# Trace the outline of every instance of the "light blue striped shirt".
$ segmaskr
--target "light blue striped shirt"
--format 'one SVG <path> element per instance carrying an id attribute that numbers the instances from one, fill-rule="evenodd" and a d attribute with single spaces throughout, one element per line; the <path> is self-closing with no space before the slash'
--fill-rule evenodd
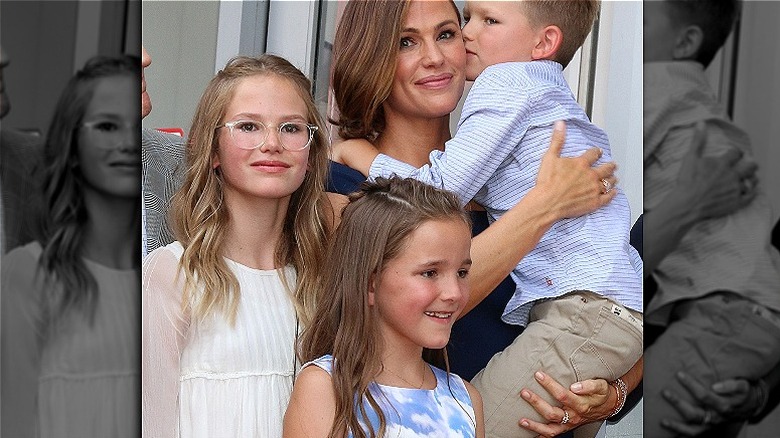
<path id="1" fill-rule="evenodd" d="M 488 67 L 476 80 L 466 100 L 455 137 L 446 143 L 446 152 L 434 151 L 429 156 L 430 164 L 419 169 L 384 155 L 379 155 L 371 165 L 370 177 L 398 175 L 413 178 L 457 193 L 464 205 L 472 199 L 486 207 L 491 223 L 516 204 L 535 184 L 542 156 L 548 149 L 554 122 L 563 119 L 568 127 L 562 156 L 578 156 L 592 146 L 605 150 L 599 163 L 611 160 L 607 135 L 591 123 L 574 98 L 562 74 L 562 64 L 550 61 L 503 63 Z M 588 215 L 556 222 L 531 252 L 523 258 L 511 275 L 518 287 L 505 309 L 502 319 L 511 324 L 526 325 L 532 304 L 538 300 L 554 298 L 575 290 L 587 290 L 600 294 L 636 311 L 642 312 L 642 263 L 638 253 L 629 245 L 630 211 L 626 195 L 621 190 L 610 204 Z"/>

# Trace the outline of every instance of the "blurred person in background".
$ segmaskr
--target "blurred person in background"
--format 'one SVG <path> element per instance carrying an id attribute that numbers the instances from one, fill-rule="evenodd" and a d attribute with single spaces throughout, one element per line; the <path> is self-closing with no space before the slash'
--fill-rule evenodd
<path id="1" fill-rule="evenodd" d="M 59 100 L 45 141 L 45 224 L 41 238 L 8 253 L 2 260 L 2 313 L 0 317 L 2 412 L 2 437 L 138 437 L 140 427 L 139 404 L 140 355 L 138 337 L 140 316 L 139 283 L 139 222 L 140 148 L 137 92 L 140 61 L 137 57 L 93 57 L 67 84 Z"/>
<path id="2" fill-rule="evenodd" d="M 0 186 L 2 194 L 0 206 L 0 234 L 0 254 L 33 240 L 39 235 L 42 205 L 42 194 L 41 179 L 43 148 L 43 139 L 38 135 L 3 126 L 0 120 Z M 7 85 L 3 73 L 10 64 L 10 57 L 5 48 L 0 46 L 0 119 L 5 118 L 11 110 L 11 104 L 7 89 Z"/>

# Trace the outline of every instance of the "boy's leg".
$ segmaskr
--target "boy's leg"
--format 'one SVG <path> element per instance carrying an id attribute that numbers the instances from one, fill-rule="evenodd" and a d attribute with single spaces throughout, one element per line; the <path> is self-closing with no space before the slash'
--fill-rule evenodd
<path id="1" fill-rule="evenodd" d="M 730 293 L 722 294 L 718 293 L 678 305 L 673 312 L 673 320 L 666 330 L 645 353 L 644 400 L 644 435 L 655 437 L 672 437 L 676 435 L 660 425 L 663 419 L 683 421 L 682 415 L 661 395 L 665 389 L 671 390 L 681 398 L 693 404 L 699 405 L 681 385 L 675 376 L 677 372 L 684 371 L 706 385 L 728 378 L 736 377 L 755 379 L 764 376 L 780 359 L 780 349 L 776 340 L 780 338 L 780 328 L 763 314 L 761 306 Z M 718 431 L 723 434 L 726 428 L 719 426 Z"/>
<path id="2" fill-rule="evenodd" d="M 531 322 L 522 334 L 507 349 L 495 355 L 484 369 L 472 381 L 482 394 L 485 411 L 486 436 L 499 438 L 532 437 L 536 435 L 519 426 L 519 419 L 526 418 L 546 423 L 519 394 L 522 388 L 530 389 L 553 405 L 558 405 L 536 381 L 533 376 L 537 370 L 543 370 L 566 387 L 578 380 L 600 377 L 611 381 L 624 374 L 642 354 L 641 325 L 630 322 L 625 313 L 620 316 L 613 313 L 612 302 L 600 296 L 587 292 L 578 292 L 537 304 L 532 311 Z"/>

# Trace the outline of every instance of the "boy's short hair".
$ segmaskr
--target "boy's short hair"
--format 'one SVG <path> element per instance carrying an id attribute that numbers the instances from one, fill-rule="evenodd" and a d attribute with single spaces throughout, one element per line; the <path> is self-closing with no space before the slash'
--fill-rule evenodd
<path id="1" fill-rule="evenodd" d="M 552 60 L 561 63 L 565 68 L 573 57 L 577 50 L 581 47 L 592 28 L 600 9 L 600 0 L 525 0 L 520 3 L 532 25 L 539 26 L 555 25 L 561 29 L 563 36 L 563 42 Z"/>
<path id="2" fill-rule="evenodd" d="M 670 7 L 671 20 L 679 25 L 695 25 L 701 28 L 703 32 L 703 38 L 700 48 L 693 59 L 706 67 L 710 64 L 718 51 L 723 45 L 731 32 L 739 12 L 739 0 L 665 0 L 666 5 Z"/>

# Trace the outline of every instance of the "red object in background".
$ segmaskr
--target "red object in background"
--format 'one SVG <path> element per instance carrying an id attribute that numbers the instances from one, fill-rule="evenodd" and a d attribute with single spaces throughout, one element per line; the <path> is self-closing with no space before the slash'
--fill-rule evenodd
<path id="1" fill-rule="evenodd" d="M 156 130 L 167 133 L 177 135 L 180 137 L 184 137 L 184 133 L 183 129 L 179 128 L 156 128 Z"/>

